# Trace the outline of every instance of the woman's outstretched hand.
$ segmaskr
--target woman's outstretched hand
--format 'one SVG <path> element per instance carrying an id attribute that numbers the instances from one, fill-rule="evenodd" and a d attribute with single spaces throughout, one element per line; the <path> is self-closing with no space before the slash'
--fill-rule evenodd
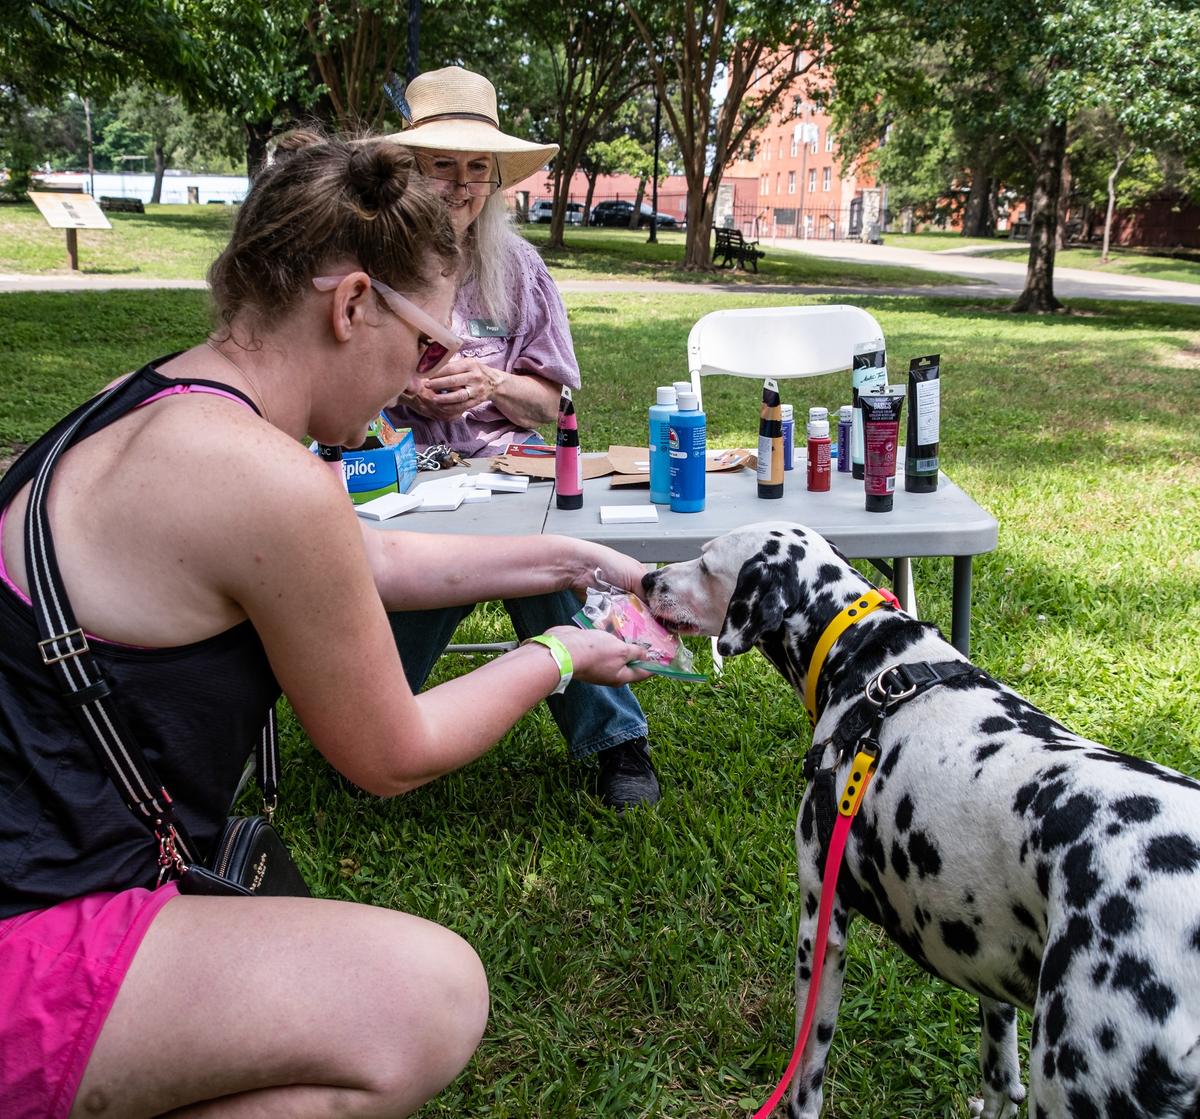
<path id="1" fill-rule="evenodd" d="M 575 679 L 595 684 L 608 685 L 629 684 L 646 678 L 651 674 L 644 670 L 631 667 L 629 662 L 639 658 L 644 651 L 637 646 L 631 645 L 604 631 L 579 628 L 574 626 L 558 626 L 547 630 L 547 634 L 558 638 L 567 648 L 573 662 Z"/>

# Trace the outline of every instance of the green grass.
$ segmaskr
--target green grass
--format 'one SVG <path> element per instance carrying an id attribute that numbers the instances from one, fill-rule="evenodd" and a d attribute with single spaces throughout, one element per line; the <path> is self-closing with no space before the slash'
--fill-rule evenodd
<path id="1" fill-rule="evenodd" d="M 667 279 L 698 283 L 764 283 L 836 286 L 919 286 L 968 282 L 959 277 L 916 269 L 837 262 L 768 246 L 757 276 L 739 269 L 705 273 L 683 273 L 677 267 L 683 255 L 684 233 L 660 231 L 658 245 L 646 244 L 647 233 L 612 229 L 576 229 L 566 233 L 567 249 L 542 252 L 555 279 Z M 148 205 L 145 215 L 109 213 L 112 230 L 83 230 L 78 232 L 80 269 L 84 275 L 200 280 L 227 240 L 234 212 L 230 206 Z M 32 204 L 0 206 L 0 273 L 69 274 L 64 231 L 49 228 Z M 542 251 L 550 227 L 533 225 L 521 230 Z"/>
<path id="2" fill-rule="evenodd" d="M 928 231 L 911 234 L 902 234 L 889 231 L 884 234 L 884 242 L 888 247 L 904 248 L 932 252 L 956 249 L 977 245 L 1002 246 L 1010 242 L 1007 237 L 965 237 L 958 233 L 947 231 Z"/>
<path id="3" fill-rule="evenodd" d="M 146 207 L 146 214 L 108 213 L 112 230 L 78 230 L 80 270 L 83 274 L 178 279 L 203 279 L 208 267 L 227 242 L 234 212 L 231 207 L 214 205 L 195 206 L 161 205 Z M 0 206 L 0 273 L 49 274 L 69 274 L 64 230 L 50 228 L 32 204 Z"/>
<path id="4" fill-rule="evenodd" d="M 588 795 L 588 767 L 571 763 L 544 708 L 530 715 L 489 754 L 468 768 L 391 803 L 352 798 L 292 723 L 285 726 L 284 830 L 317 893 L 406 909 L 443 922 L 465 935 L 482 955 L 492 984 L 492 1017 L 483 1045 L 462 1077 L 421 1113 L 424 1119 L 743 1118 L 765 1098 L 791 1052 L 791 945 L 796 921 L 792 833 L 809 733 L 800 703 L 759 655 L 750 653 L 705 686 L 650 680 L 636 687 L 651 722 L 665 798 L 655 810 L 615 818 Z M 943 354 L 943 454 L 947 473 L 1000 520 L 999 548 L 975 562 L 973 659 L 1079 732 L 1200 777 L 1200 711 L 1192 697 L 1200 671 L 1200 456 L 1194 418 L 1200 409 L 1200 309 L 1139 303 L 1083 303 L 1069 316 L 1013 317 L 986 303 L 910 298 L 855 299 L 880 319 L 897 367 L 916 354 Z M 978 1084 L 974 1001 L 925 975 L 860 920 L 852 927 L 845 995 L 829 1071 L 827 1115 L 840 1119 L 959 1119 Z M 133 363 L 195 340 L 206 321 L 202 292 L 0 295 L 1 441 L 27 441 L 75 401 Z M 652 386 L 683 374 L 686 331 L 700 314 L 718 307 L 786 302 L 782 297 L 701 294 L 567 296 L 585 386 L 578 396 L 585 445 L 639 441 Z M 757 431 L 758 391 L 750 382 L 715 377 L 705 385 L 712 442 L 745 445 Z M 951 586 L 948 561 L 915 562 L 922 613 L 948 630 Z M 844 374 L 790 385 L 792 403 L 837 405 L 848 395 Z M 465 628 L 472 639 L 502 635 L 504 623 L 486 607 Z M 475 662 L 450 655 L 439 662 L 439 679 Z M 708 667 L 706 643 L 695 642 L 697 661 Z"/>
<path id="5" fill-rule="evenodd" d="M 1056 267 L 1087 269 L 1154 279 L 1200 284 L 1200 252 L 1194 251 L 1184 254 L 1135 249 L 1116 248 L 1111 250 L 1109 264 L 1101 264 L 1101 249 L 1088 247 L 1066 249 L 1055 254 Z M 1029 250 L 1027 243 L 1024 247 L 988 254 L 996 259 L 1027 260 Z"/>

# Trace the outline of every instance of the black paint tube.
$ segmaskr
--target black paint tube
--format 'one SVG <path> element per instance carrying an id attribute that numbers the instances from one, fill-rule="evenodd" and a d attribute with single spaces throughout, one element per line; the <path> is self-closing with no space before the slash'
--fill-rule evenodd
<path id="1" fill-rule="evenodd" d="M 940 354 L 911 359 L 909 370 L 907 391 L 909 408 L 907 419 L 905 457 L 905 491 L 916 493 L 935 492 L 938 483 L 940 426 Z"/>

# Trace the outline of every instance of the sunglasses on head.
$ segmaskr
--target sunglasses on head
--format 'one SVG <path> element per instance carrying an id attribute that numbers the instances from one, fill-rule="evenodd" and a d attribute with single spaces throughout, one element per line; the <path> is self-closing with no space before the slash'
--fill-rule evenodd
<path id="1" fill-rule="evenodd" d="M 461 349 L 464 341 L 410 300 L 395 291 L 381 281 L 369 277 L 372 288 L 396 316 L 418 331 L 421 350 L 415 372 L 422 376 L 429 376 L 441 369 L 450 358 Z M 312 283 L 319 291 L 331 291 L 350 274 L 339 275 L 314 277 Z"/>

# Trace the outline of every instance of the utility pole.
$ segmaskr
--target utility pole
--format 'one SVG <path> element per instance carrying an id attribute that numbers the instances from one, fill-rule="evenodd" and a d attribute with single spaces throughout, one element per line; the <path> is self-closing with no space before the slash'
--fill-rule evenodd
<path id="1" fill-rule="evenodd" d="M 90 188 L 89 192 L 94 199 L 95 197 L 93 145 L 93 137 L 89 99 L 85 97 L 82 100 L 85 112 L 88 169 Z"/>
<path id="2" fill-rule="evenodd" d="M 652 213 L 648 243 L 657 243 L 658 188 L 659 170 L 659 155 L 661 124 L 661 103 L 656 90 L 656 97 L 653 148 Z"/>

